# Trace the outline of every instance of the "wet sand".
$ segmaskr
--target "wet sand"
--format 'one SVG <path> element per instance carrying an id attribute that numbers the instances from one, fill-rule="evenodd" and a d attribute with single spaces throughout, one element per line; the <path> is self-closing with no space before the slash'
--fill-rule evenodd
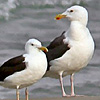
<path id="1" fill-rule="evenodd" d="M 29 99 L 32 100 L 100 100 L 100 96 L 85 96 L 83 97 L 71 97 L 69 98 L 65 97 L 61 97 L 49 98 L 39 98 Z M 15 99 L 8 99 L 9 100 L 17 100 Z M 26 100 L 24 99 L 19 99 L 22 100 Z M 8 100 L 6 99 L 4 99 L 4 100 Z M 1 100 L 1 99 L 0 98 L 0 100 Z"/>
<path id="2" fill-rule="evenodd" d="M 88 96 L 84 97 L 72 97 L 68 98 L 66 97 L 62 97 L 50 98 L 44 98 L 40 99 L 42 98 L 38 99 L 30 99 L 33 100 L 100 100 L 100 96 Z"/>

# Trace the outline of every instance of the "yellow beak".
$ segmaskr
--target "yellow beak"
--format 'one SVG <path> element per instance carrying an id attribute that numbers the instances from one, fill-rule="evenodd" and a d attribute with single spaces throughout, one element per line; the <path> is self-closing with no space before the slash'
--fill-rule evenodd
<path id="1" fill-rule="evenodd" d="M 59 14 L 55 16 L 55 20 L 59 20 L 63 18 L 66 18 L 66 15 Z"/>
<path id="2" fill-rule="evenodd" d="M 42 46 L 43 47 L 39 47 L 38 49 L 44 51 L 44 52 L 48 52 L 48 49 L 47 48 Z"/>

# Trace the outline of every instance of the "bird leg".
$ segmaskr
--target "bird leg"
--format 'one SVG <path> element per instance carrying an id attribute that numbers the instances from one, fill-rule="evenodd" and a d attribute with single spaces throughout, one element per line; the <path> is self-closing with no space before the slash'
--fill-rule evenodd
<path id="1" fill-rule="evenodd" d="M 16 93 L 16 100 L 19 100 L 19 86 L 17 86 Z"/>
<path id="2" fill-rule="evenodd" d="M 28 91 L 27 87 L 25 90 L 26 100 L 29 100 Z"/>
<path id="3" fill-rule="evenodd" d="M 62 74 L 60 74 L 60 79 L 59 79 L 61 87 L 62 93 L 63 98 L 64 97 L 67 96 L 64 89 L 63 82 Z"/>
<path id="4" fill-rule="evenodd" d="M 73 78 L 74 74 L 71 74 L 70 78 L 71 88 L 71 96 L 70 94 L 71 97 L 75 96 L 79 97 L 80 96 L 85 96 L 83 95 L 76 95 L 74 91 L 74 81 L 73 83 L 74 79 Z"/>
<path id="5" fill-rule="evenodd" d="M 73 78 L 74 74 L 71 74 L 70 78 L 71 88 L 71 96 L 75 96 L 74 89 L 74 85 Z"/>

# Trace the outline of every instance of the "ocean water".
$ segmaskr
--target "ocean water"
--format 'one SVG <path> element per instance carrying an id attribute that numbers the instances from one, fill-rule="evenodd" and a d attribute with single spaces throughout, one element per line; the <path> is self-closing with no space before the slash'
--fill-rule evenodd
<path id="1" fill-rule="evenodd" d="M 95 41 L 96 47 L 95 53 L 92 60 L 90 62 L 88 66 L 79 72 L 75 74 L 75 90 L 77 94 L 92 95 L 100 95 L 100 77 L 99 79 L 100 73 L 100 5 L 100 1 L 98 0 L 70 0 L 0 0 L 0 65 L 1 65 L 8 59 L 24 53 L 24 46 L 27 40 L 31 38 L 36 38 L 42 41 L 43 45 L 47 46 L 51 40 L 52 40 L 57 36 L 59 36 L 62 32 L 67 30 L 69 26 L 69 24 L 68 20 L 64 19 L 59 21 L 54 20 L 55 15 L 61 13 L 66 10 L 69 6 L 76 4 L 79 4 L 86 7 L 89 12 L 89 21 L 88 26 Z M 54 97 L 61 96 L 61 92 L 59 82 L 60 81 L 55 79 L 49 78 L 44 78 L 40 80 L 40 81 L 33 85 L 29 87 L 30 98 L 41 97 Z M 1 87 L 0 88 L 0 99 L 13 98 L 15 98 L 16 95 L 16 91 L 12 89 L 8 89 Z M 68 76 L 64 78 L 64 83 L 66 92 L 70 95 L 70 87 L 69 76 Z M 24 89 L 21 89 L 20 92 L 22 98 L 24 98 Z"/>

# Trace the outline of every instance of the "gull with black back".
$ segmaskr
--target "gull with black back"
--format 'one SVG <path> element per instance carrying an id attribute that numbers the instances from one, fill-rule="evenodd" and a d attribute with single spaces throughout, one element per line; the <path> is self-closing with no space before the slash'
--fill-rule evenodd
<path id="1" fill-rule="evenodd" d="M 0 68 L 0 85 L 7 88 L 16 89 L 16 97 L 17 95 L 16 99 L 19 100 L 19 89 L 26 87 L 24 88 L 26 88 L 25 92 L 26 96 L 26 100 L 30 99 L 28 97 L 28 92 L 27 87 L 33 84 L 42 78 L 42 77 L 45 73 L 47 69 L 47 60 L 46 56 L 44 52 L 47 52 L 48 51 L 47 48 L 43 47 L 41 44 L 41 42 L 36 39 L 31 39 L 29 40 L 28 40 L 25 46 L 25 51 L 26 53 L 24 54 L 13 58 L 4 63 Z"/>
<path id="2" fill-rule="evenodd" d="M 68 19 L 70 22 L 70 26 L 68 30 L 68 31 L 62 33 L 62 35 L 54 39 L 47 48 L 48 48 L 49 52 L 46 53 L 48 60 L 48 70 L 45 75 L 45 77 L 58 78 L 60 81 L 62 93 L 62 96 L 68 96 L 66 97 L 75 96 L 79 96 L 74 93 L 74 86 L 73 77 L 75 73 L 79 71 L 83 68 L 86 67 L 93 55 L 94 51 L 94 42 L 92 37 L 90 33 L 88 27 L 87 29 L 88 18 L 88 14 L 87 10 L 84 7 L 76 5 L 67 9 L 64 13 L 60 14 L 55 17 L 56 20 L 59 20 L 63 18 L 68 18 Z M 69 95 L 66 94 L 63 85 L 63 77 L 67 75 L 70 75 L 71 89 L 71 94 Z"/>

